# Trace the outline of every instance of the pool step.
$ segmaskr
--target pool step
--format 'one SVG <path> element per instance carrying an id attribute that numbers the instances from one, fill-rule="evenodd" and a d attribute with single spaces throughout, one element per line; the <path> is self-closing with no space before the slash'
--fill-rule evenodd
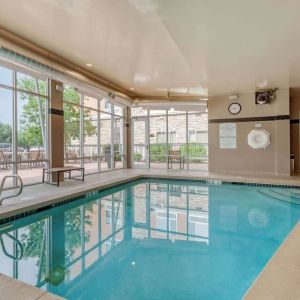
<path id="1" fill-rule="evenodd" d="M 281 201 L 287 202 L 293 204 L 300 205 L 300 194 L 294 192 L 290 190 L 274 189 L 259 189 L 258 192 L 268 197 Z"/>
<path id="2" fill-rule="evenodd" d="M 281 195 L 287 196 L 298 200 L 300 201 L 300 194 L 298 190 L 281 189 L 271 189 L 275 192 Z"/>

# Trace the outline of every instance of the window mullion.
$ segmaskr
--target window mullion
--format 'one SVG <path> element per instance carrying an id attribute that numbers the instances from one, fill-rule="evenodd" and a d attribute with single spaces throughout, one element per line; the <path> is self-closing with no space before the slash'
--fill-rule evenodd
<path id="1" fill-rule="evenodd" d="M 79 140 L 80 148 L 80 157 L 81 157 L 80 161 L 81 167 L 84 167 L 84 157 L 83 159 L 84 153 L 84 109 L 83 104 L 84 98 L 83 94 L 80 94 L 80 129 L 80 142 Z"/>
<path id="2" fill-rule="evenodd" d="M 18 143 L 17 120 L 18 119 L 17 116 L 17 92 L 16 88 L 17 84 L 16 71 L 14 71 L 13 74 L 13 85 L 14 89 L 13 94 L 13 125 L 12 144 L 12 151 L 13 171 L 13 175 L 16 175 L 17 173 L 17 155 Z M 15 179 L 14 180 L 13 184 L 15 187 L 17 183 Z"/>

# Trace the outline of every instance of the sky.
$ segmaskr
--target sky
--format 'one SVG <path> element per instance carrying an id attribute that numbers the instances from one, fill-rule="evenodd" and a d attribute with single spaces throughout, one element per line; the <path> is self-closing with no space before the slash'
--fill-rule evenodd
<path id="1" fill-rule="evenodd" d="M 5 124 L 6 123 L 12 125 L 13 119 L 13 91 L 5 88 L 0 88 L 0 122 Z M 13 84 L 12 75 L 12 71 L 1 66 L 0 67 L 0 84 L 3 84 L 8 86 L 12 86 Z M 19 118 L 22 112 L 22 106 L 25 102 L 23 101 L 18 103 L 18 116 Z"/>
<path id="2" fill-rule="evenodd" d="M 12 100 L 13 94 L 11 90 L 0 88 L 0 122 L 3 123 L 7 123 L 12 124 Z M 0 66 L 0 83 L 3 84 L 8 85 L 12 85 L 12 72 L 11 72 L 7 69 Z"/>

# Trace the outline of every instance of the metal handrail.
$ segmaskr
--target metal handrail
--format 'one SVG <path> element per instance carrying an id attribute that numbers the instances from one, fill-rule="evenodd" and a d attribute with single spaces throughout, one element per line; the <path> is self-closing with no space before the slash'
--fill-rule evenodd
<path id="1" fill-rule="evenodd" d="M 3 190 L 4 185 L 7 178 L 17 178 L 15 179 L 19 180 L 20 184 L 18 192 L 16 194 L 7 196 L 0 198 L 0 206 L 1 206 L 3 201 L 8 199 L 13 198 L 18 196 L 22 193 L 23 189 L 23 182 L 20 176 L 18 175 L 8 175 L 3 177 L 0 188 L 0 197 Z"/>

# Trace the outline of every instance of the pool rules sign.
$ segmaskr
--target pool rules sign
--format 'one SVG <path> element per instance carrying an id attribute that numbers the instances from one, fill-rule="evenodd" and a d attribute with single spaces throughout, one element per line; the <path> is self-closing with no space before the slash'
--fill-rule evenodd
<path id="1" fill-rule="evenodd" d="M 237 145 L 236 140 L 236 124 L 234 123 L 221 123 L 219 126 L 219 143 L 220 149 L 236 149 Z"/>

